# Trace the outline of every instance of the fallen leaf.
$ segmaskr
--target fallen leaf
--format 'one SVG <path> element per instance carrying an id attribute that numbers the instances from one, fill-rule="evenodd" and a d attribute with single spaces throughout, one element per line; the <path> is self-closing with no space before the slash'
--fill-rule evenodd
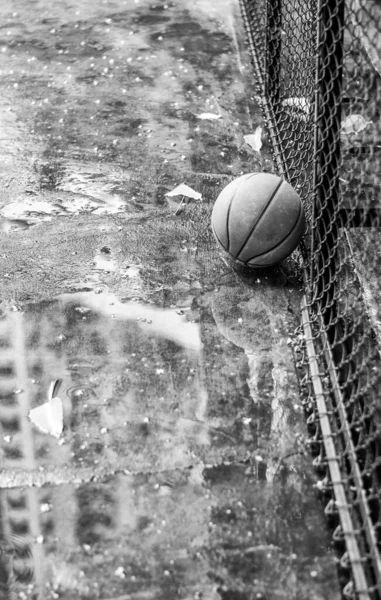
<path id="1" fill-rule="evenodd" d="M 48 402 L 30 410 L 28 414 L 30 421 L 42 432 L 53 436 L 57 438 L 61 436 L 63 429 L 63 408 L 61 399 L 55 395 L 58 391 L 61 381 L 56 379 L 50 386 L 48 394 Z"/>
<path id="2" fill-rule="evenodd" d="M 260 151 L 262 147 L 262 140 L 261 138 L 263 129 L 261 128 L 263 127 L 257 127 L 254 133 L 255 134 L 249 134 L 244 136 L 244 138 L 245 142 L 251 146 L 254 150 L 260 152 Z"/>
<path id="3" fill-rule="evenodd" d="M 366 121 L 362 115 L 358 114 L 354 114 L 347 117 L 342 121 L 341 126 L 341 132 L 347 135 L 353 133 L 357 134 L 362 131 L 370 124 L 372 124 L 372 121 Z"/>
<path id="4" fill-rule="evenodd" d="M 42 432 L 53 436 L 57 438 L 61 436 L 63 429 L 63 411 L 62 402 L 59 397 L 56 397 L 46 403 L 29 411 L 29 418 L 34 425 Z"/>
<path id="5" fill-rule="evenodd" d="M 188 197 L 196 200 L 200 200 L 202 197 L 201 193 L 197 192 L 187 185 L 183 183 L 178 186 L 171 191 L 166 193 L 165 195 L 168 196 L 175 196 L 179 195 Z"/>
<path id="6" fill-rule="evenodd" d="M 197 116 L 196 114 L 197 118 L 204 120 L 215 120 L 221 118 L 221 116 L 220 114 L 208 113 L 202 113 L 198 115 Z"/>

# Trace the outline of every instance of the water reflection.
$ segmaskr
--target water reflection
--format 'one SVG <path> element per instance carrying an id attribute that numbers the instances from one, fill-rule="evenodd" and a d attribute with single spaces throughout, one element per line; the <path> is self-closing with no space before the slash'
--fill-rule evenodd
<path id="1" fill-rule="evenodd" d="M 247 363 L 248 372 L 246 380 L 250 398 L 254 405 L 250 413 L 251 417 L 245 420 L 248 426 L 253 427 L 260 417 L 260 439 L 257 446 L 266 446 L 265 459 L 258 452 L 259 460 L 258 468 L 269 482 L 286 467 L 285 456 L 295 457 L 295 440 L 303 438 L 304 425 L 300 419 L 295 419 L 299 405 L 298 388 L 294 371 L 292 354 L 287 342 L 292 320 L 288 309 L 296 300 L 295 291 L 291 288 L 287 290 L 283 277 L 270 278 L 266 276 L 258 277 L 252 288 L 241 285 L 221 285 L 211 297 L 211 309 L 219 332 L 229 341 L 244 351 Z M 288 468 L 292 465 L 294 458 L 290 458 Z M 296 485 L 299 477 L 294 478 Z"/>
<path id="2" fill-rule="evenodd" d="M 207 400 L 202 378 L 200 327 L 172 310 L 132 302 L 122 303 L 111 294 L 98 294 L 90 292 L 63 296 L 60 300 L 31 305 L 23 312 L 11 311 L 1 323 L 0 390 L 3 400 L 0 407 L 0 420 L 2 428 L 2 462 L 5 469 L 15 469 L 20 478 L 29 470 L 38 482 L 40 470 L 54 472 L 59 479 L 68 479 L 77 468 L 90 469 L 95 465 L 107 473 L 119 468 L 134 470 L 161 469 L 190 465 L 192 444 L 209 445 L 208 428 L 205 419 Z M 64 436 L 58 441 L 34 429 L 28 418 L 29 410 L 45 402 L 48 388 L 53 379 L 62 379 L 60 395 L 63 403 L 64 421 Z M 6 470 L 1 482 L 10 484 Z"/>
<path id="3" fill-rule="evenodd" d="M 106 482 L 83 485 L 68 485 L 46 489 L 35 489 L 32 494 L 13 490 L 1 491 L 1 523 L 8 526 L 8 531 L 2 531 L 0 563 L 0 574 L 3 598 L 37 598 L 43 600 L 50 598 L 122 598 L 127 591 L 139 598 L 176 598 L 179 583 L 192 594 L 198 589 L 209 590 L 216 599 L 215 585 L 208 581 L 206 566 L 197 554 L 201 550 L 207 535 L 208 506 L 210 499 L 201 486 L 195 484 L 189 473 L 173 475 L 139 476 L 118 475 Z M 193 519 L 188 513 L 184 519 L 184 496 L 194 507 Z M 193 559 L 195 567 L 187 569 Z M 23 527 L 25 532 L 21 534 L 16 533 Z M 185 566 L 188 573 L 184 579 Z"/>
<path id="4" fill-rule="evenodd" d="M 100 482 L 78 483 L 35 489 L 26 495 L 24 491 L 4 490 L 0 493 L 2 533 L 1 537 L 0 574 L 5 599 L 16 598 L 46 600 L 59 597 L 66 600 L 144 598 L 167 600 L 179 598 L 206 598 L 216 600 L 233 597 L 238 587 L 244 597 L 278 597 L 283 600 L 315 598 L 321 600 L 336 598 L 331 586 L 333 575 L 331 558 L 327 556 L 324 529 L 316 517 L 310 486 L 305 484 L 301 494 L 281 486 L 266 488 L 245 475 L 245 469 L 238 465 L 221 467 L 198 468 L 140 475 L 119 474 Z M 283 592 L 279 593 L 279 581 L 283 581 Z"/>
<path id="5" fill-rule="evenodd" d="M 248 593 L 275 593 L 274 582 L 286 576 L 295 588 L 286 586 L 284 598 L 304 598 L 302 566 L 315 574 L 307 580 L 319 599 L 334 598 L 326 584 L 333 575 L 321 513 L 316 511 L 316 500 L 307 469 L 310 460 L 297 446 L 303 419 L 292 407 L 297 396 L 286 339 L 289 324 L 283 307 L 288 304 L 288 291 L 276 285 L 246 286 L 231 274 L 224 278 L 224 284 L 200 295 L 192 312 L 129 301 L 124 303 L 109 293 L 81 292 L 25 307 L 24 312 L 12 311 L 0 321 L 0 417 L 2 448 L 1 535 L 0 577 L 6 598 L 16 597 L 43 600 L 53 598 L 150 598 L 168 600 L 183 597 L 227 598 L 239 586 Z M 35 429 L 27 417 L 29 409 L 46 401 L 46 392 L 53 379 L 63 379 L 60 391 L 64 413 L 64 433 L 58 440 Z M 291 555 L 303 556 L 303 561 L 285 559 Z M 275 301 L 274 315 L 267 307 Z"/>
<path id="6" fill-rule="evenodd" d="M 99 314 L 125 321 L 134 320 L 143 331 L 163 337 L 185 348 L 199 352 L 201 348 L 201 338 L 198 324 L 189 322 L 182 310 L 158 308 L 152 305 L 133 302 L 122 302 L 112 293 L 79 292 L 74 294 L 61 295 L 61 299 L 65 302 L 78 302 Z M 83 310 L 79 306 L 76 310 Z"/>

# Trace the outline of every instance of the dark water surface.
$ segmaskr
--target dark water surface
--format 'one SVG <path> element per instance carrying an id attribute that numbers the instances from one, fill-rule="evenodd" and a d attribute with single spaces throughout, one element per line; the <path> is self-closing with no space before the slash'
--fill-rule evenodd
<path id="1" fill-rule="evenodd" d="M 1 132 L 0 215 L 1 239 L 0 402 L 0 598 L 44 600 L 172 600 L 335 599 L 339 597 L 333 554 L 311 466 L 290 341 L 299 322 L 300 286 L 292 262 L 273 274 L 237 276 L 219 257 L 210 230 L 210 210 L 222 186 L 242 172 L 272 169 L 265 134 L 262 155 L 248 147 L 243 138 L 262 123 L 247 62 L 239 53 L 241 31 L 232 26 L 238 17 L 229 2 L 206 0 L 162 3 L 151 1 L 56 2 L 18 0 L 0 7 Z M 57 395 L 62 403 L 62 434 L 55 437 L 30 422 L 29 411 L 47 403 L 49 387 L 54 380 L 62 380 Z M 168 198 L 165 194 L 183 182 L 202 194 L 202 201 Z M 198 119 L 201 113 L 219 114 L 219 120 Z"/>

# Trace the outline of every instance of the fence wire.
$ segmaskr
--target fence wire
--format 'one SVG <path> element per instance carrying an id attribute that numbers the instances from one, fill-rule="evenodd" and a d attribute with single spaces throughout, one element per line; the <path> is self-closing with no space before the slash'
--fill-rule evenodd
<path id="1" fill-rule="evenodd" d="M 380 350 L 381 328 L 381 194 L 381 3 L 377 0 L 240 0 L 260 100 L 273 148 L 277 170 L 299 191 L 307 213 L 308 227 L 302 249 L 306 290 L 302 308 L 302 344 L 299 350 L 308 367 L 303 383 L 306 393 L 304 402 L 315 465 L 321 476 L 320 487 L 327 501 L 326 516 L 335 524 L 334 539 L 340 551 L 338 563 L 344 598 L 381 599 L 381 365 Z"/>

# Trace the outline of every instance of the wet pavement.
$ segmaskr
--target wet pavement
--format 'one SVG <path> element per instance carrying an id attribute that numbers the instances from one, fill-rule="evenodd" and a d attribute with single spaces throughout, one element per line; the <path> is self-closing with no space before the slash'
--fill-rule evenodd
<path id="1" fill-rule="evenodd" d="M 300 279 L 294 259 L 270 273 L 236 273 L 221 259 L 211 234 L 209 214 L 221 188 L 243 172 L 273 169 L 265 134 L 261 154 L 245 143 L 244 137 L 263 124 L 242 39 L 238 10 L 234 3 L 209 0 L 165 4 L 147 0 L 59 3 L 17 1 L 1 5 L 0 54 L 1 85 L 0 262 L 1 297 L 0 344 L 1 533 L 0 576 L 1 599 L 32 599 L 169 600 L 336 599 L 340 597 L 333 553 L 311 462 L 292 349 L 295 328 L 299 325 Z M 28 412 L 47 402 L 49 386 L 60 379 L 56 403 L 43 423 L 32 423 Z M 165 195 L 182 182 L 203 195 L 200 200 Z M 62 435 L 49 435 L 50 420 L 62 420 Z M 215 115 L 214 119 L 199 118 L 204 113 Z"/>

